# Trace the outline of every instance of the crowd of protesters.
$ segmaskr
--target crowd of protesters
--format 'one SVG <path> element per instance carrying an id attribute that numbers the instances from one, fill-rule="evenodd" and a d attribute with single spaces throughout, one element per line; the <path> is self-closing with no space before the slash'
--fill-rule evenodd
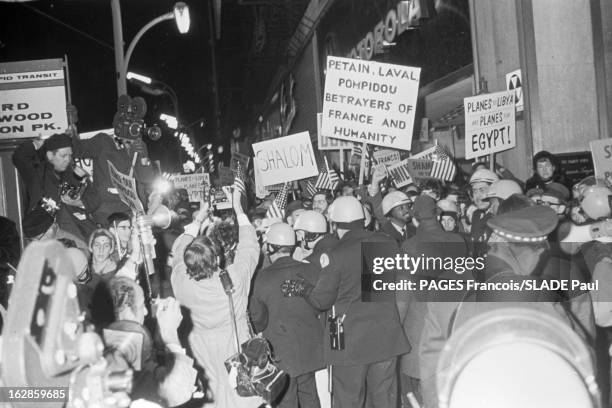
<path id="1" fill-rule="evenodd" d="M 557 318 L 579 336 L 597 364 L 593 373 L 605 399 L 609 393 L 610 373 L 608 328 L 612 323 L 612 280 L 612 247 L 586 236 L 569 251 L 559 242 L 572 228 L 611 217 L 612 190 L 608 182 L 591 177 L 571 186 L 555 156 L 545 151 L 533 156 L 533 176 L 524 183 L 501 167 L 490 170 L 489 163 L 476 163 L 464 184 L 427 179 L 397 189 L 383 167 L 376 166 L 367 185 L 360 185 L 347 173 L 340 172 L 340 183 L 331 189 L 311 192 L 290 188 L 259 199 L 252 195 L 252 184 L 233 190 L 233 209 L 218 211 L 206 201 L 195 212 L 179 192 L 161 198 L 145 186 L 151 181 L 150 168 L 137 156 L 146 157 L 146 149 L 141 140 L 122 139 L 102 134 L 87 142 L 63 133 L 42 141 L 26 142 L 15 151 L 13 161 L 26 186 L 28 199 L 23 223 L 25 240 L 61 239 L 74 262 L 80 304 L 96 331 L 140 331 L 175 362 L 171 364 L 150 349 L 131 365 L 142 379 L 138 394 L 170 407 L 190 402 L 195 376 L 188 354 L 203 370 L 207 394 L 198 404 L 218 408 L 259 407 L 262 399 L 239 397 L 223 363 L 237 351 L 235 345 L 260 332 L 269 341 L 276 364 L 290 376 L 285 392 L 271 406 L 304 408 L 325 406 L 344 407 L 438 407 L 440 394 L 436 386 L 439 357 L 452 334 L 479 314 L 509 306 L 534 309 Z M 586 283 L 599 280 L 599 291 L 544 291 L 532 296 L 545 296 L 544 300 L 510 294 L 501 303 L 466 292 L 461 300 L 440 302 L 435 293 L 416 296 L 407 291 L 398 292 L 395 303 L 362 301 L 362 243 L 381 243 L 393 252 L 417 256 L 485 257 L 485 270 L 471 270 L 460 276 L 447 270 L 416 272 L 423 279 L 474 279 L 479 282 L 506 282 L 533 277 L 540 279 L 577 279 Z M 151 320 L 147 315 L 146 293 L 137 282 L 143 283 L 143 253 L 134 215 L 120 199 L 108 176 L 107 159 L 123 172 L 136 175 L 149 210 L 162 202 L 184 217 L 166 232 L 157 234 L 159 253 L 168 255 L 155 265 L 153 294 L 164 297 Z M 73 154 L 97 158 L 93 184 L 72 195 L 61 187 L 80 185 L 72 165 Z M 2 235 L 1 261 L 17 266 L 19 256 L 15 233 Z M 218 275 L 225 270 L 233 283 L 233 308 L 228 305 L 227 294 Z M 332 380 L 332 395 L 320 377 L 326 373 Z"/>

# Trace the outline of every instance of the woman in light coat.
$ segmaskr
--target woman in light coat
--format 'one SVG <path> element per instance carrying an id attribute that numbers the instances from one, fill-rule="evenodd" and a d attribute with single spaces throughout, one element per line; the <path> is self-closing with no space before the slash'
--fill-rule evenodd
<path id="1" fill-rule="evenodd" d="M 259 407 L 263 401 L 257 397 L 245 398 L 238 396 L 234 388 L 230 383 L 224 361 L 236 353 L 236 339 L 230 312 L 228 296 L 225 292 L 219 277 L 219 260 L 221 251 L 209 238 L 197 236 L 203 222 L 208 219 L 208 204 L 202 203 L 201 210 L 195 217 L 194 222 L 185 227 L 185 233 L 178 237 L 173 246 L 173 253 L 171 282 L 176 299 L 190 311 L 194 329 L 189 336 L 189 342 L 195 358 L 205 370 L 214 402 L 209 406 L 221 408 L 242 408 Z M 250 223 L 240 204 L 240 192 L 234 191 L 233 201 L 239 227 L 239 240 L 233 263 L 226 268 L 234 286 L 233 300 L 238 329 L 238 339 L 240 344 L 249 339 L 247 308 L 251 280 L 259 259 L 260 249 L 254 227 Z"/>

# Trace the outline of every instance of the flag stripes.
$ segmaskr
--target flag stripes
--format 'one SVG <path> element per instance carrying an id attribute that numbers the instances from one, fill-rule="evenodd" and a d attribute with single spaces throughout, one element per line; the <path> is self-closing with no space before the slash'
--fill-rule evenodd
<path id="1" fill-rule="evenodd" d="M 278 218 L 283 219 L 285 214 L 285 209 L 287 202 L 287 198 L 289 187 L 289 183 L 285 183 L 266 213 L 266 218 Z"/>

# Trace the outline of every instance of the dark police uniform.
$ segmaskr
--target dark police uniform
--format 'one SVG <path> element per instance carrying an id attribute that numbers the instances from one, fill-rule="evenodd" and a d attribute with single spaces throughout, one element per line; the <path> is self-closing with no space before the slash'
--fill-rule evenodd
<path id="1" fill-rule="evenodd" d="M 353 229 L 348 231 L 330 251 L 322 254 L 319 261 L 322 268 L 317 284 L 306 296 L 307 300 L 320 310 L 328 310 L 334 306 L 338 317 L 345 315 L 344 326 L 345 348 L 341 350 L 332 350 L 329 339 L 329 326 L 327 324 L 324 343 L 325 362 L 333 367 L 334 407 L 362 407 L 365 401 L 367 384 L 368 401 L 377 408 L 397 407 L 397 374 L 396 370 L 397 356 L 409 352 L 410 346 L 400 325 L 398 312 L 395 304 L 387 303 L 361 302 L 361 242 L 388 242 L 391 247 L 395 248 L 397 243 L 385 234 L 358 229 Z"/>
<path id="2" fill-rule="evenodd" d="M 278 289 L 284 280 L 302 277 L 309 279 L 308 265 L 286 256 L 278 259 L 257 274 L 249 307 L 251 318 L 256 331 L 262 332 L 272 345 L 274 356 L 278 361 L 278 365 L 291 376 L 289 386 L 278 407 L 295 407 L 299 406 L 303 408 L 320 407 L 315 381 L 314 372 L 324 367 L 323 356 L 323 326 L 318 318 L 319 311 L 300 298 L 286 298 Z"/>

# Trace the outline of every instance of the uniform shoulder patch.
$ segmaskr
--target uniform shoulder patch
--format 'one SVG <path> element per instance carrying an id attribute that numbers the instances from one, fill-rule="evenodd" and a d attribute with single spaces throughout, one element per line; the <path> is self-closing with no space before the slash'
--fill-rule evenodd
<path id="1" fill-rule="evenodd" d="M 325 253 L 323 253 L 320 257 L 319 262 L 320 260 L 320 263 L 323 268 L 328 266 L 330 263 L 329 256 Z"/>

